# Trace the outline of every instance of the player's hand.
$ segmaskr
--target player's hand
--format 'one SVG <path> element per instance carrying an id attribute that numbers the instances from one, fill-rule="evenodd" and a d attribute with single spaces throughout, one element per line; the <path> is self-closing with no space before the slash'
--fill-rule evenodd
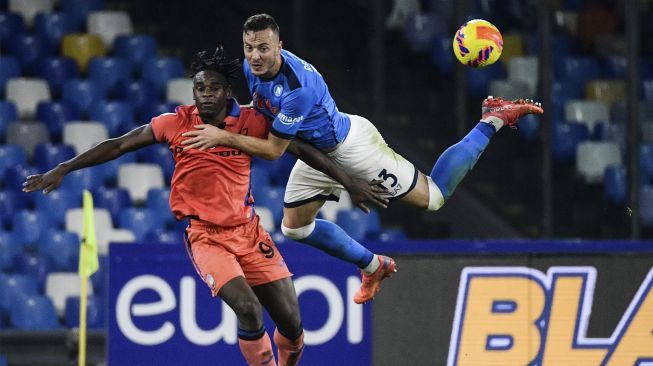
<path id="1" fill-rule="evenodd" d="M 23 184 L 23 192 L 32 192 L 38 190 L 42 190 L 42 194 L 47 194 L 58 187 L 59 187 L 65 175 L 65 174 L 61 169 L 57 167 L 43 174 L 39 174 L 33 175 L 28 176 Z"/>
<path id="2" fill-rule="evenodd" d="M 196 130 L 183 133 L 181 136 L 190 137 L 183 141 L 182 140 L 182 145 L 186 145 L 183 150 L 185 151 L 193 149 L 205 150 L 209 148 L 224 144 L 224 141 L 229 134 L 229 132 L 222 130 L 215 126 L 208 124 L 201 124 L 199 125 L 195 125 Z"/>
<path id="3" fill-rule="evenodd" d="M 389 200 L 381 195 L 388 190 L 380 184 L 383 180 L 374 180 L 370 182 L 359 179 L 353 179 L 351 185 L 346 188 L 349 192 L 352 203 L 364 212 L 369 214 L 370 210 L 366 203 L 371 203 L 380 208 L 387 208 Z"/>

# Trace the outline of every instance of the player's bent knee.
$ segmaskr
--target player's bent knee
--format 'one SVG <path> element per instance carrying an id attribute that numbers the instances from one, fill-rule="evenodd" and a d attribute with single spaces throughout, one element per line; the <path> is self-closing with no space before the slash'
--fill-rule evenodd
<path id="1" fill-rule="evenodd" d="M 309 224 L 305 226 L 297 228 L 290 228 L 286 226 L 282 223 L 281 228 L 283 234 L 287 237 L 294 240 L 301 240 L 306 238 L 312 233 L 315 228 L 315 220 Z"/>
<path id="2" fill-rule="evenodd" d="M 432 179 L 431 177 L 427 177 L 429 193 L 429 201 L 427 211 L 436 211 L 444 205 L 445 201 L 444 197 L 441 191 Z"/>

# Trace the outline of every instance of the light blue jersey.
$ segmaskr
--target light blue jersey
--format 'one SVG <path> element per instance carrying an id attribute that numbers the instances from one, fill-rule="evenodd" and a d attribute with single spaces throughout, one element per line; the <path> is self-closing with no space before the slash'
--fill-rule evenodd
<path id="1" fill-rule="evenodd" d="M 272 78 L 264 78 L 253 75 L 247 61 L 243 61 L 243 68 L 253 100 L 254 106 L 268 117 L 273 119 L 271 133 L 280 138 L 289 139 L 296 137 L 311 144 L 319 149 L 331 149 L 344 140 L 349 131 L 351 122 L 346 114 L 339 112 L 323 78 L 312 65 L 286 50 L 281 50 L 282 65 L 277 75 Z"/>

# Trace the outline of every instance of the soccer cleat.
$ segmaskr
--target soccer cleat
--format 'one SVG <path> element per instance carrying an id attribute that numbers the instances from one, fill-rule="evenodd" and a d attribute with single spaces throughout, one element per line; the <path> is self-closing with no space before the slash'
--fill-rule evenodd
<path id="1" fill-rule="evenodd" d="M 362 271 L 362 282 L 360 287 L 354 297 L 354 302 L 358 304 L 362 304 L 370 300 L 379 292 L 381 281 L 392 276 L 396 271 L 396 265 L 394 260 L 390 257 L 379 255 L 380 265 L 374 273 L 367 275 Z"/>
<path id="2" fill-rule="evenodd" d="M 496 98 L 489 96 L 482 102 L 482 120 L 487 121 L 487 118 L 492 116 L 501 119 L 504 123 L 505 126 L 515 129 L 519 118 L 527 114 L 543 114 L 543 109 L 541 108 L 541 104 L 530 99 L 519 99 L 512 101 L 503 100 L 502 98 Z"/>

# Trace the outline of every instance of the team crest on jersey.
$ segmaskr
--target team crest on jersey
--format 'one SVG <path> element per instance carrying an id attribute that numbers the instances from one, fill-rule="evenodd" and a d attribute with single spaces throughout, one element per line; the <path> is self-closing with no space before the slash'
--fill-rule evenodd
<path id="1" fill-rule="evenodd" d="M 281 84 L 276 84 L 273 89 L 274 95 L 278 97 L 279 97 L 282 95 L 283 91 L 283 85 Z"/>

